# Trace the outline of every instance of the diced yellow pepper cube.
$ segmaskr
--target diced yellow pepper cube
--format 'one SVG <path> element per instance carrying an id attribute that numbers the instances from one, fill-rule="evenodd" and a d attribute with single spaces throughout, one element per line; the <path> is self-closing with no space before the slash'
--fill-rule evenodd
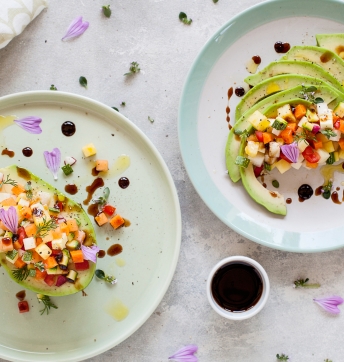
<path id="1" fill-rule="evenodd" d="M 35 249 L 35 250 L 39 255 L 40 256 L 45 260 L 52 254 L 52 250 L 44 243 L 40 243 Z"/>
<path id="2" fill-rule="evenodd" d="M 279 171 L 282 174 L 289 170 L 291 168 L 291 164 L 283 159 L 282 159 L 277 162 L 276 163 L 276 167 Z"/>
<path id="3" fill-rule="evenodd" d="M 333 155 L 334 155 L 334 159 L 335 161 L 333 162 L 337 162 L 339 159 L 339 152 L 337 151 L 335 151 Z"/>
<path id="4" fill-rule="evenodd" d="M 89 157 L 95 155 L 97 151 L 95 147 L 92 143 L 91 143 L 87 145 L 82 148 L 83 153 L 85 157 Z"/>
<path id="5" fill-rule="evenodd" d="M 330 153 L 335 151 L 332 141 L 327 141 L 329 142 L 324 143 L 322 148 L 326 151 Z"/>
<path id="6" fill-rule="evenodd" d="M 339 152 L 339 157 L 340 159 L 344 159 L 344 151 L 342 148 Z"/>

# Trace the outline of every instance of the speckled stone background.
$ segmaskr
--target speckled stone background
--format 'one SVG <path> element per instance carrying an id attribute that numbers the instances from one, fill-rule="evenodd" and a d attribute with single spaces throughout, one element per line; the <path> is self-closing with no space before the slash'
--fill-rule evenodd
<path id="1" fill-rule="evenodd" d="M 343 315 L 334 316 L 326 314 L 311 299 L 315 297 L 336 294 L 344 296 L 343 250 L 317 254 L 295 254 L 272 250 L 249 241 L 229 229 L 210 212 L 195 191 L 184 169 L 179 149 L 177 130 L 177 117 L 179 101 L 185 77 L 196 56 L 209 37 L 230 18 L 260 1 L 256 0 L 219 0 L 217 4 L 210 0 L 117 0 L 50 0 L 49 8 L 43 11 L 25 31 L 0 52 L 0 96 L 23 91 L 48 89 L 52 83 L 60 90 L 87 96 L 110 106 L 114 106 L 145 132 L 161 153 L 171 172 L 180 197 L 183 225 L 181 252 L 175 275 L 168 291 L 155 312 L 141 328 L 124 342 L 103 354 L 88 360 L 88 362 L 166 362 L 169 355 L 185 344 L 194 343 L 200 347 L 197 355 L 202 362 L 273 362 L 277 353 L 287 353 L 293 362 L 317 361 L 321 362 L 328 358 L 336 362 L 344 361 Z M 208 304 L 205 289 L 207 275 L 214 264 L 224 257 L 238 254 L 252 257 L 262 264 L 270 278 L 272 292 L 264 310 L 252 319 L 241 322 L 232 322 L 218 316 Z M 82 37 L 65 43 L 60 40 L 71 20 L 80 15 L 90 22 L 90 27 Z M 308 277 L 323 284 L 320 290 L 292 289 L 292 282 L 299 277 Z M 138 61 L 142 70 L 138 75 L 129 79 L 123 77 L 131 61 Z M 184 25 L 177 18 L 181 10 L 194 20 L 191 26 Z M 111 4 L 112 15 L 109 20 L 100 14 L 100 6 Z M 81 74 L 88 79 L 88 90 L 79 86 L 78 79 Z M 125 108 L 119 107 L 122 101 L 127 102 Z M 154 123 L 148 122 L 148 116 L 154 119 Z"/>

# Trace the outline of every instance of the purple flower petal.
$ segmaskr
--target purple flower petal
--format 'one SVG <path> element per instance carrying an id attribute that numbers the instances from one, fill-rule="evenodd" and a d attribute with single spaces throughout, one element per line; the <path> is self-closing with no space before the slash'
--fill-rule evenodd
<path id="1" fill-rule="evenodd" d="M 21 119 L 15 120 L 14 121 L 15 123 L 22 128 L 28 132 L 34 134 L 39 134 L 43 131 L 42 130 L 39 125 L 42 121 L 42 119 L 38 117 L 33 116 L 29 116 Z"/>
<path id="2" fill-rule="evenodd" d="M 67 30 L 66 34 L 65 35 L 62 39 L 63 40 L 67 40 L 71 38 L 76 37 L 83 34 L 87 29 L 89 26 L 89 22 L 85 21 L 84 23 L 81 16 L 74 19 Z"/>
<path id="3" fill-rule="evenodd" d="M 333 314 L 337 314 L 340 313 L 340 309 L 337 306 L 343 303 L 344 301 L 344 299 L 339 296 L 330 296 L 332 297 L 322 298 L 317 298 L 313 299 L 315 302 L 328 312 Z"/>
<path id="4" fill-rule="evenodd" d="M 198 351 L 198 346 L 193 344 L 189 345 L 188 345 L 182 348 L 176 352 L 171 356 L 167 359 L 172 359 L 179 362 L 198 362 L 198 358 L 193 354 Z"/>
<path id="5" fill-rule="evenodd" d="M 293 142 L 293 143 L 285 145 L 282 145 L 281 148 L 282 153 L 291 161 L 295 164 L 298 160 L 299 154 L 299 150 L 296 142 Z"/>
<path id="6" fill-rule="evenodd" d="M 92 261 L 94 263 L 98 262 L 97 261 L 97 254 L 100 250 L 100 249 L 97 245 L 93 245 L 90 247 L 86 247 L 88 246 L 81 245 L 81 249 L 83 253 L 84 257 L 84 259 Z"/>
<path id="7" fill-rule="evenodd" d="M 52 152 L 46 151 L 44 151 L 44 155 L 46 162 L 47 166 L 54 176 L 54 179 L 57 180 L 57 171 L 59 170 L 61 158 L 61 154 L 59 149 L 58 148 L 54 148 Z"/>
<path id="8" fill-rule="evenodd" d="M 1 220 L 8 229 L 13 233 L 17 233 L 18 225 L 18 215 L 16 210 L 15 207 L 11 206 L 10 206 L 8 210 L 2 209 L 0 209 L 0 218 Z"/>

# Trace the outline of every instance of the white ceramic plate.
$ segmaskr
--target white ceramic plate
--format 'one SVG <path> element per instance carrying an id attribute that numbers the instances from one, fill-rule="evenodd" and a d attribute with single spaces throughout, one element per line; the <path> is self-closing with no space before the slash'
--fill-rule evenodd
<path id="1" fill-rule="evenodd" d="M 30 306 L 30 313 L 19 314 L 15 294 L 23 288 L 12 281 L 4 271 L 0 275 L 1 290 L 0 297 L 1 312 L 0 317 L 0 356 L 5 359 L 19 361 L 79 361 L 101 353 L 123 341 L 142 325 L 155 309 L 168 288 L 178 260 L 181 235 L 181 221 L 178 197 L 170 174 L 160 155 L 144 134 L 121 114 L 95 101 L 79 96 L 60 92 L 44 91 L 21 93 L 0 98 L 0 115 L 15 115 L 19 118 L 34 115 L 42 118 L 42 133 L 38 135 L 29 134 L 14 124 L 4 130 L 2 144 L 15 152 L 15 157 L 0 156 L 2 166 L 13 164 L 25 167 L 63 191 L 66 184 L 75 182 L 80 192 L 70 197 L 80 203 L 86 198 L 85 187 L 95 180 L 91 173 L 95 158 L 108 159 L 110 166 L 123 154 L 130 158 L 130 166 L 126 169 L 121 165 L 122 174 L 104 178 L 105 185 L 111 189 L 110 200 L 120 214 L 131 222 L 131 226 L 114 231 L 109 225 L 102 228 L 96 227 L 99 247 L 106 251 L 112 244 L 119 243 L 123 248 L 123 252 L 115 257 L 106 256 L 98 261 L 97 267 L 118 278 L 118 284 L 113 286 L 94 279 L 86 289 L 87 297 L 80 293 L 64 297 L 51 297 L 58 307 L 48 315 L 39 315 L 42 308 L 33 292 L 25 292 Z M 51 151 L 54 146 L 60 148 L 63 158 L 67 155 L 77 158 L 73 174 L 67 178 L 60 172 L 58 181 L 54 181 L 44 162 L 43 151 Z M 76 133 L 71 137 L 65 137 L 61 131 L 61 123 L 68 120 L 76 124 Z M 91 142 L 97 147 L 97 155 L 88 159 L 82 157 L 82 147 Z M 125 319 L 118 321 L 109 314 L 118 313 L 123 305 L 130 311 Z M 118 187 L 118 179 L 123 176 L 130 180 L 130 185 L 126 190 Z M 29 158 L 22 156 L 23 147 L 32 147 L 33 155 Z"/>
<path id="2" fill-rule="evenodd" d="M 316 252 L 336 249 L 344 246 L 344 230 L 342 219 L 344 204 L 338 205 L 329 200 L 314 196 L 305 202 L 299 203 L 297 193 L 298 187 L 304 183 L 310 184 L 314 190 L 324 182 L 318 171 L 309 172 L 304 169 L 300 171 L 289 171 L 282 176 L 275 169 L 270 178 L 266 177 L 267 186 L 271 189 L 271 181 L 276 178 L 280 184 L 279 190 L 285 197 L 293 200 L 288 207 L 288 215 L 283 218 L 270 213 L 256 203 L 247 195 L 240 182 L 236 185 L 231 182 L 226 172 L 224 151 L 229 130 L 226 122 L 227 92 L 230 87 L 244 86 L 244 78 L 249 75 L 245 65 L 252 56 L 259 55 L 262 60 L 259 70 L 282 56 L 274 51 L 274 44 L 278 41 L 288 42 L 292 45 L 316 45 L 315 37 L 316 33 L 334 33 L 343 32 L 343 19 L 340 14 L 344 11 L 344 4 L 340 1 L 330 0 L 325 2 L 321 0 L 308 1 L 293 0 L 267 1 L 251 8 L 232 19 L 216 32 L 203 48 L 192 67 L 185 84 L 180 104 L 179 117 L 179 134 L 182 156 L 189 175 L 196 189 L 207 205 L 222 221 L 242 235 L 264 245 L 283 250 L 298 252 Z M 335 186 L 340 187 L 339 195 L 342 199 L 344 174 L 335 174 Z M 230 115 L 234 119 L 234 110 L 240 99 L 233 94 L 229 104 L 232 111 Z"/>

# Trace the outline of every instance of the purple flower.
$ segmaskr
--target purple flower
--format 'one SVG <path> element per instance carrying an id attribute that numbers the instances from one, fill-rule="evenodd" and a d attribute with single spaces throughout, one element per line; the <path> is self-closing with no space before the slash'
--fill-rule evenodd
<path id="1" fill-rule="evenodd" d="M 313 299 L 315 302 L 328 312 L 334 314 L 338 314 L 340 313 L 340 309 L 337 306 L 343 303 L 344 301 L 344 299 L 339 296 L 330 296 L 332 297 L 322 298 L 317 298 Z"/>
<path id="2" fill-rule="evenodd" d="M 21 119 L 15 120 L 14 121 L 15 123 L 26 131 L 33 134 L 39 134 L 43 131 L 42 130 L 39 125 L 42 121 L 42 119 L 38 117 L 33 116 L 29 116 Z"/>
<path id="3" fill-rule="evenodd" d="M 293 142 L 293 143 L 285 145 L 282 145 L 281 148 L 282 153 L 293 163 L 296 163 L 298 160 L 299 154 L 299 150 L 296 142 Z"/>
<path id="4" fill-rule="evenodd" d="M 92 261 L 94 263 L 98 262 L 97 261 L 97 254 L 100 250 L 100 249 L 97 245 L 93 245 L 90 247 L 86 247 L 88 246 L 81 245 L 81 249 L 84 256 L 84 259 Z"/>
<path id="5" fill-rule="evenodd" d="M 44 151 L 44 155 L 46 162 L 47 166 L 54 176 L 54 179 L 57 180 L 57 171 L 59 170 L 61 158 L 61 154 L 59 149 L 58 148 L 54 148 L 52 152 L 46 151 Z"/>
<path id="6" fill-rule="evenodd" d="M 198 359 L 194 354 L 198 349 L 197 345 L 191 344 L 192 345 L 188 345 L 182 348 L 176 352 L 171 356 L 167 359 L 171 359 L 180 362 L 196 362 L 199 360 Z"/>
<path id="7" fill-rule="evenodd" d="M 11 232 L 15 234 L 17 233 L 18 225 L 18 215 L 16 210 L 15 207 L 11 206 L 10 206 L 8 210 L 2 209 L 0 209 L 0 218 L 3 223 Z"/>
<path id="8" fill-rule="evenodd" d="M 65 35 L 62 39 L 63 40 L 67 40 L 71 38 L 76 37 L 83 34 L 87 29 L 89 25 L 89 22 L 85 21 L 84 23 L 81 16 L 74 19 L 67 30 L 67 31 Z"/>

